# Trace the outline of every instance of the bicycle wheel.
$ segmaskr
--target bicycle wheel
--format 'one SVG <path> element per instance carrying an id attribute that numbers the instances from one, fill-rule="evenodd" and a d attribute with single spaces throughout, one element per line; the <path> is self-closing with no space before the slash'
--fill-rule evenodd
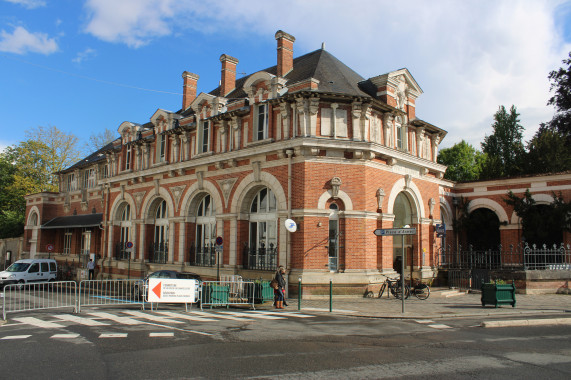
<path id="1" fill-rule="evenodd" d="M 385 283 L 383 283 L 380 289 L 379 294 L 379 298 L 381 298 L 384 293 L 385 289 L 386 291 L 387 284 Z"/>
<path id="2" fill-rule="evenodd" d="M 400 283 L 396 285 L 395 284 L 393 295 L 398 299 L 402 299 L 402 287 Z M 408 285 L 405 285 L 404 292 L 404 298 L 407 299 L 410 295 L 410 290 Z"/>
<path id="3" fill-rule="evenodd" d="M 425 300 L 429 297 L 430 293 L 430 289 L 428 285 L 424 284 L 421 284 L 414 288 L 414 294 L 417 298 L 421 300 Z"/>

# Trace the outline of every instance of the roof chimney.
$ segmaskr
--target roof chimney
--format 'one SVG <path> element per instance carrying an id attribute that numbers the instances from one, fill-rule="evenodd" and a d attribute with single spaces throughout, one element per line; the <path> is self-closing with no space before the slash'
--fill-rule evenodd
<path id="1" fill-rule="evenodd" d="M 277 45 L 277 76 L 282 77 L 288 74 L 293 68 L 293 44 L 295 41 L 295 37 L 280 30 L 276 32 L 275 37 L 278 42 Z"/>
<path id="2" fill-rule="evenodd" d="M 220 96 L 225 96 L 235 89 L 236 73 L 236 65 L 240 62 L 236 58 L 229 56 L 225 54 L 220 55 L 220 60 L 222 64 L 221 71 L 221 75 Z"/>
<path id="3" fill-rule="evenodd" d="M 197 93 L 197 82 L 199 78 L 198 74 L 189 73 L 191 72 L 184 71 L 182 75 L 183 81 L 183 102 L 182 109 L 185 110 L 189 107 L 192 102 L 196 97 Z"/>

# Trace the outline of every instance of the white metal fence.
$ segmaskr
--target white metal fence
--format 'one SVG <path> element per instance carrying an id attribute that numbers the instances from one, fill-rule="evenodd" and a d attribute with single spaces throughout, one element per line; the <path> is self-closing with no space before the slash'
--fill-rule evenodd
<path id="1" fill-rule="evenodd" d="M 4 321 L 7 313 L 26 311 L 63 308 L 70 308 L 77 312 L 77 283 L 72 281 L 62 281 L 60 282 L 47 282 L 23 284 L 16 284 L 6 285 L 3 290 L 2 313 Z"/>
<path id="2" fill-rule="evenodd" d="M 79 287 L 77 313 L 81 312 L 81 307 L 96 306 L 128 305 L 139 304 L 144 310 L 145 298 L 148 287 L 145 280 L 122 280 L 89 280 L 81 281 Z"/>
<path id="3" fill-rule="evenodd" d="M 139 305 L 143 310 L 147 302 L 148 285 L 147 280 L 85 280 L 78 283 L 71 281 L 37 283 L 6 285 L 3 292 L 2 309 L 2 316 L 5 321 L 7 313 L 62 308 L 69 308 L 79 314 L 82 308 L 97 306 Z M 205 281 L 201 283 L 198 300 L 202 309 L 205 306 L 210 307 L 238 305 L 249 305 L 253 310 L 256 297 L 260 298 L 262 294 L 256 294 L 256 287 L 254 281 L 245 281 L 239 276 L 232 276 L 219 281 Z"/>

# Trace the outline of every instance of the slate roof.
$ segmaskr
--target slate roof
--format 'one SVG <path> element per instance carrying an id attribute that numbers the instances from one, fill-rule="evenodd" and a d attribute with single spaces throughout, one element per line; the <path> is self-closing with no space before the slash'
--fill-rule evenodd
<path id="1" fill-rule="evenodd" d="M 331 93 L 336 93 L 353 96 L 371 97 L 375 94 L 376 90 L 375 86 L 367 80 L 347 66 L 326 50 L 320 49 L 293 59 L 293 70 L 285 76 L 288 86 L 295 83 L 312 78 L 319 80 L 319 88 L 316 92 Z M 226 98 L 234 99 L 245 98 L 247 95 L 243 88 L 244 83 L 252 74 L 236 80 L 236 89 L 226 96 Z M 273 66 L 259 71 L 263 71 L 273 75 L 277 75 L 277 66 Z M 218 87 L 208 94 L 215 96 L 220 96 L 220 87 Z"/>

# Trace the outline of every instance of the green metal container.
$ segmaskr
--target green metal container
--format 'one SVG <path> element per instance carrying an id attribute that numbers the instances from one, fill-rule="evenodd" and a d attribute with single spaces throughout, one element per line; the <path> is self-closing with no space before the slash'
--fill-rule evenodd
<path id="1" fill-rule="evenodd" d="M 516 303 L 515 295 L 516 289 L 514 284 L 512 280 L 512 284 L 483 283 L 481 288 L 482 292 L 481 297 L 481 302 L 483 307 L 486 305 L 494 305 L 497 309 L 498 305 L 506 304 L 515 307 Z"/>
<path id="2" fill-rule="evenodd" d="M 220 305 L 227 305 L 229 301 L 229 286 L 216 285 L 212 284 L 209 284 L 203 287 L 203 298 L 205 298 L 201 301 L 205 304 L 209 304 L 213 306 Z"/>

